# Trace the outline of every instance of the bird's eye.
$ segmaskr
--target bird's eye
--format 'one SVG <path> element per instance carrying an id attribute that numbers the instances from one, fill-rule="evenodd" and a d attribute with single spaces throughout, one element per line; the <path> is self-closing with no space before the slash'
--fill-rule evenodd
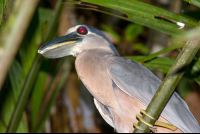
<path id="1" fill-rule="evenodd" d="M 88 30 L 84 27 L 82 26 L 78 28 L 77 31 L 78 33 L 82 35 L 86 35 L 88 32 Z"/>

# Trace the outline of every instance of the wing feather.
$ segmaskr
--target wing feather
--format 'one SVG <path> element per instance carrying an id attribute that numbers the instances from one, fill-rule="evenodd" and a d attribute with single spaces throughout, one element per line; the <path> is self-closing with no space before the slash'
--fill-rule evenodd
<path id="1" fill-rule="evenodd" d="M 114 126 L 112 116 L 108 108 L 104 105 L 98 101 L 94 98 L 94 103 L 99 112 L 103 118 L 110 126 L 114 128 Z"/>
<path id="2" fill-rule="evenodd" d="M 130 59 L 126 59 L 122 57 L 117 56 L 113 56 L 108 58 L 107 67 L 107 71 L 111 78 L 120 89 L 131 97 L 136 98 L 147 107 L 155 93 L 159 87 L 162 81 L 149 70 L 145 67 L 138 63 Z M 200 128 L 198 123 L 190 111 L 186 103 L 181 99 L 179 95 L 175 92 L 166 106 L 161 115 L 170 122 L 177 126 L 180 129 L 184 132 L 200 132 Z"/>

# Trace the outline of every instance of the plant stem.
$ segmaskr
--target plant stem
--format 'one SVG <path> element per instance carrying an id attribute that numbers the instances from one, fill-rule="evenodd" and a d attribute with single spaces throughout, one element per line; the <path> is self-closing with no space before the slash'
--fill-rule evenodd
<path id="1" fill-rule="evenodd" d="M 6 78 L 10 66 L 16 54 L 23 39 L 31 20 L 37 7 L 39 0 L 16 0 L 14 4 L 13 10 L 10 15 L 8 20 L 4 28 L 1 33 L 0 40 L 0 85 L 0 91 L 5 79 L 5 76 Z"/>
<path id="2" fill-rule="evenodd" d="M 19 99 L 17 103 L 13 114 L 12 117 L 11 121 L 7 130 L 8 133 L 12 133 L 16 132 L 16 131 L 18 127 L 19 123 L 18 123 L 22 116 L 22 114 L 24 110 L 28 97 L 31 91 L 33 85 L 37 76 L 39 70 L 43 59 L 43 56 L 37 54 L 32 67 L 31 68 L 24 85 L 22 91 L 22 92 Z M 43 41 L 41 42 L 44 43 L 48 41 L 52 38 L 51 36 L 53 31 L 55 28 L 58 21 L 58 19 L 60 15 L 63 8 L 63 4 L 61 4 L 61 1 L 63 0 L 59 0 L 56 7 L 54 17 L 53 15 L 52 19 L 49 24 Z"/>
<path id="3" fill-rule="evenodd" d="M 44 101 L 44 102 L 41 109 L 39 119 L 38 117 L 38 122 L 37 126 L 35 130 L 33 130 L 34 133 L 38 133 L 42 129 L 47 118 L 49 117 L 51 109 L 54 103 L 59 92 L 62 88 L 65 83 L 70 71 L 71 66 L 70 59 L 69 57 L 66 57 L 62 59 L 62 63 L 63 65 L 61 66 L 59 71 L 56 76 L 52 82 L 52 86 L 50 87 L 49 91 L 46 95 Z"/>
<path id="4" fill-rule="evenodd" d="M 196 54 L 200 47 L 199 42 L 200 44 L 200 39 L 195 37 L 194 38 L 187 42 L 183 48 L 181 52 L 177 58 L 175 62 L 169 71 L 167 75 L 161 84 L 159 88 L 148 106 L 146 110 L 147 114 L 148 114 L 153 117 L 153 118 L 158 119 L 165 106 L 169 100 L 175 89 L 175 88 L 182 77 L 186 69 Z M 134 129 L 134 133 L 149 133 L 150 131 L 149 127 L 143 123 L 141 122 L 138 123 L 138 124 L 140 128 L 144 129 L 143 130 L 135 129 L 137 128 Z M 155 121 L 144 115 L 141 117 L 147 122 L 153 125 L 154 125 Z M 198 27 L 198 32 L 200 31 Z"/>
<path id="5" fill-rule="evenodd" d="M 29 94 L 33 84 L 37 75 L 37 71 L 39 70 L 42 60 L 41 56 L 39 55 L 37 55 L 35 61 L 40 61 L 38 62 L 34 62 L 27 78 L 21 94 L 17 103 L 13 114 L 9 126 L 7 130 L 7 133 L 15 133 L 18 127 L 19 123 L 20 119 L 21 121 L 22 114 L 24 110 Z M 25 90 L 26 89 L 28 90 Z"/>

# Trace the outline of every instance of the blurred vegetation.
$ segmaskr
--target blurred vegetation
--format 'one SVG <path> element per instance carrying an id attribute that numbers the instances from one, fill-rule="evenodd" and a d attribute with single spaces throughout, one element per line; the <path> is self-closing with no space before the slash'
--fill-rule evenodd
<path id="1" fill-rule="evenodd" d="M 139 62 L 148 68 L 162 79 L 171 67 L 185 42 L 189 40 L 195 36 L 195 30 L 192 29 L 197 26 L 199 19 L 199 8 L 200 2 L 196 1 L 194 2 L 186 0 L 178 0 L 175 2 L 172 0 L 168 0 L 164 3 L 160 0 L 97 0 L 60 1 L 48 0 L 41 0 L 36 7 L 33 16 L 30 16 L 30 22 L 24 35 L 19 35 L 22 39 L 18 47 L 11 47 L 15 45 L 14 37 L 10 49 L 16 49 L 4 52 L 7 45 L 0 43 L 0 74 L 5 73 L 6 75 L 0 88 L 0 133 L 9 132 L 114 132 L 114 129 L 108 126 L 103 120 L 95 108 L 93 102 L 92 97 L 87 90 L 79 80 L 74 68 L 74 57 L 66 57 L 59 59 L 46 59 L 37 54 L 39 46 L 56 37 L 64 35 L 69 28 L 74 25 L 80 23 L 86 24 L 102 30 L 115 46 L 121 55 Z M 200 123 L 200 109 L 198 105 L 200 100 L 199 96 L 200 94 L 200 53 L 198 53 L 189 66 L 184 76 L 177 87 L 177 91 L 189 106 L 191 111 Z M 0 0 L 0 42 L 6 38 L 5 36 L 14 28 L 14 24 L 7 28 L 7 23 L 12 15 L 15 6 L 24 6 L 19 4 L 19 0 Z M 2 68 L 5 61 L 11 61 L 9 68 L 4 69 Z M 17 51 L 10 56 L 6 57 L 7 53 Z M 184 25 L 184 28 L 177 24 L 177 21 Z M 26 22 L 26 18 L 20 18 Z M 1 72 L 8 69 L 8 72 Z M 20 25 L 21 30 L 24 25 Z"/>

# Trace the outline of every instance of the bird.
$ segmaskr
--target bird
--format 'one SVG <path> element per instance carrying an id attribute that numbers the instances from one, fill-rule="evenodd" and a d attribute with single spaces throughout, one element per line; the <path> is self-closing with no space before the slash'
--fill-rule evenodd
<path id="1" fill-rule="evenodd" d="M 148 69 L 139 63 L 130 59 L 126 59 L 119 54 L 114 46 L 104 34 L 98 29 L 82 24 L 78 24 L 68 29 L 66 35 L 54 39 L 44 44 L 38 49 L 38 53 L 48 58 L 59 58 L 71 55 L 76 57 L 75 66 L 78 76 L 88 90 L 94 98 L 94 104 L 105 121 L 119 133 L 130 133 L 134 131 L 133 123 L 137 122 L 139 117 L 138 113 L 146 114 L 144 110 L 148 105 L 162 82 L 159 78 Z M 174 92 L 157 121 L 166 124 L 166 127 L 156 126 L 156 132 L 169 133 L 187 133 L 200 132 L 200 126 L 190 111 L 188 106 L 176 92 Z M 171 129 L 167 126 L 173 126 L 178 129 Z M 154 127 L 149 128 L 154 132 Z"/>

